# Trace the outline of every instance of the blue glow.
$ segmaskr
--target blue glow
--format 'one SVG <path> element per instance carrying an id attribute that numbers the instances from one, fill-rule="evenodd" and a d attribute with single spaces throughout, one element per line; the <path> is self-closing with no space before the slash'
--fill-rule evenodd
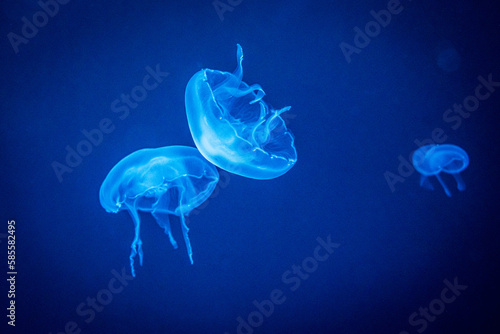
<path id="1" fill-rule="evenodd" d="M 230 172 L 253 179 L 272 179 L 282 175 L 292 168 L 297 159 L 297 154 L 294 144 L 294 137 L 288 129 L 280 115 L 291 107 L 275 110 L 270 107 L 261 99 L 266 95 L 260 85 L 256 84 L 250 86 L 242 81 L 243 73 L 242 63 L 243 59 L 243 52 L 241 46 L 237 44 L 237 69 L 232 73 L 208 69 L 202 69 L 191 78 L 186 87 L 185 100 L 187 114 L 190 130 L 196 145 L 205 158 L 217 166 Z"/>
<path id="2" fill-rule="evenodd" d="M 132 275 L 135 276 L 134 263 L 134 257 L 138 254 L 142 266 L 143 260 L 142 242 L 140 238 L 140 220 L 138 211 L 150 212 L 168 236 L 173 247 L 177 249 L 177 243 L 172 235 L 168 215 L 172 214 L 180 217 L 183 234 L 191 264 L 193 263 L 192 256 L 192 251 L 188 235 L 189 230 L 185 223 L 185 215 L 204 202 L 212 193 L 219 179 L 218 171 L 213 165 L 209 164 L 195 148 L 182 146 L 171 146 L 153 149 L 141 149 L 129 155 L 116 164 L 108 174 L 100 188 L 100 203 L 106 211 L 115 213 L 121 210 L 127 210 L 131 215 L 135 228 L 135 237 L 131 246 L 130 262 Z"/>
<path id="3" fill-rule="evenodd" d="M 442 172 L 450 174 L 454 177 L 457 183 L 457 188 L 461 191 L 465 190 L 465 184 L 459 173 L 465 169 L 469 163 L 469 158 L 466 152 L 458 146 L 446 144 L 448 145 L 429 145 L 423 146 L 414 152 L 412 158 L 412 162 L 415 168 L 421 175 L 420 185 L 433 190 L 433 185 L 429 182 L 428 177 L 435 175 L 442 186 L 446 194 L 451 198 L 451 193 L 439 175 Z"/>

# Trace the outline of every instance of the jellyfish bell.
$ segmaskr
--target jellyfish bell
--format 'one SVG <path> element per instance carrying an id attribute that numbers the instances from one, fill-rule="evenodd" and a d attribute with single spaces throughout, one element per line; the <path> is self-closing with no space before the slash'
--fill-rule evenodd
<path id="1" fill-rule="evenodd" d="M 138 253 L 141 266 L 143 261 L 142 242 L 140 238 L 140 219 L 138 211 L 150 212 L 167 235 L 173 247 L 177 249 L 177 243 L 172 235 L 168 215 L 175 215 L 180 217 L 183 236 L 191 263 L 193 263 L 191 246 L 188 236 L 188 228 L 185 222 L 185 216 L 205 201 L 213 192 L 219 179 L 219 175 L 216 167 L 207 162 L 195 148 L 182 146 L 171 146 L 152 149 L 143 149 L 136 151 L 124 158 L 113 167 L 106 177 L 101 186 L 99 196 L 102 207 L 109 212 L 116 213 L 122 210 L 128 211 L 134 223 L 135 231 L 135 236 L 131 246 L 130 262 L 132 274 L 135 277 L 134 258 Z"/>
<path id="2" fill-rule="evenodd" d="M 278 177 L 284 174 L 293 167 L 297 159 L 297 154 L 294 144 L 294 136 L 288 129 L 281 115 L 291 108 L 287 107 L 277 110 L 270 108 L 262 99 L 265 94 L 260 85 L 256 84 L 250 86 L 242 81 L 243 73 L 242 63 L 243 59 L 243 52 L 241 46 L 237 44 L 237 69 L 232 73 L 208 69 L 204 69 L 196 73 L 189 81 L 186 88 L 185 99 L 187 116 L 190 130 L 197 147 L 205 158 L 217 166 L 229 172 L 253 179 L 270 179 Z"/>

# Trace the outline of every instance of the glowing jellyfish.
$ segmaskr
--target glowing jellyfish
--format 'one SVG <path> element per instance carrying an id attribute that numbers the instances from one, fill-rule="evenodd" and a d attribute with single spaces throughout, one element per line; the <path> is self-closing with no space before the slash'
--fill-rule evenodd
<path id="1" fill-rule="evenodd" d="M 420 185 L 429 189 L 433 190 L 433 186 L 428 179 L 429 176 L 435 175 L 442 186 L 446 194 L 451 198 L 451 193 L 441 178 L 439 174 L 443 172 L 450 174 L 454 177 L 457 183 L 457 188 L 461 191 L 465 190 L 465 184 L 459 173 L 465 169 L 469 163 L 469 158 L 466 152 L 458 146 L 446 144 L 448 145 L 429 145 L 423 146 L 414 152 L 412 159 L 413 164 L 415 168 L 421 175 Z"/>
<path id="2" fill-rule="evenodd" d="M 242 81 L 243 73 L 242 65 L 243 53 L 241 46 L 237 44 L 237 69 L 232 73 L 208 69 L 202 69 L 191 78 L 186 87 L 185 100 L 188 121 L 192 136 L 196 145 L 205 158 L 217 166 L 230 172 L 243 176 L 255 179 L 271 179 L 282 175 L 292 168 L 297 159 L 297 154 L 294 144 L 294 137 L 288 129 L 280 115 L 291 107 L 275 110 L 269 107 L 262 99 L 265 94 L 260 85 L 256 84 L 250 86 Z"/>
<path id="3" fill-rule="evenodd" d="M 130 262 L 132 274 L 135 277 L 134 258 L 138 253 L 141 266 L 143 259 L 142 242 L 140 238 L 140 220 L 138 211 L 150 212 L 168 236 L 173 247 L 177 249 L 177 243 L 172 235 L 168 215 L 172 214 L 180 217 L 183 235 L 190 260 L 192 265 L 192 251 L 188 235 L 189 230 L 185 223 L 185 215 L 205 201 L 212 193 L 219 179 L 219 175 L 217 169 L 205 160 L 201 154 L 195 148 L 182 146 L 172 146 L 159 148 L 139 150 L 129 155 L 116 164 L 108 174 L 100 188 L 100 203 L 107 212 L 115 213 L 121 210 L 127 210 L 131 215 L 135 228 L 135 237 L 131 246 Z"/>
<path id="4" fill-rule="evenodd" d="M 457 70 L 460 66 L 461 60 L 461 58 L 459 54 L 456 50 L 455 48 L 448 48 L 443 50 L 439 53 L 439 54 L 437 58 L 437 63 L 440 68 L 447 72 L 453 72 Z"/>

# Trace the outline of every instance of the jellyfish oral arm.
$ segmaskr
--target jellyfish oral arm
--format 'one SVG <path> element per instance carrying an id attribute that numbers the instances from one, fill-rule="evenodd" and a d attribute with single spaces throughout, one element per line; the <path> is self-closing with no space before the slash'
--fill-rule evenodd
<path id="1" fill-rule="evenodd" d="M 160 227 L 164 229 L 165 232 L 168 236 L 171 243 L 174 249 L 178 249 L 178 245 L 171 232 L 171 228 L 168 216 L 166 213 L 152 212 L 152 214 L 155 219 Z"/>
<path id="2" fill-rule="evenodd" d="M 462 178 L 460 174 L 458 173 L 452 173 L 452 175 L 456 181 L 457 183 L 457 189 L 460 191 L 464 191 L 466 188 L 465 183 Z"/>
<path id="3" fill-rule="evenodd" d="M 189 229 L 186 224 L 184 214 L 181 213 L 180 215 L 182 231 L 186 246 L 188 254 L 190 261 L 191 264 L 193 264 L 193 260 L 192 255 L 193 254 L 191 244 L 188 235 Z"/>
<path id="4" fill-rule="evenodd" d="M 431 182 L 430 182 L 428 177 L 424 175 L 421 175 L 420 182 L 420 186 L 430 190 L 434 190 L 434 188 Z"/>
<path id="5" fill-rule="evenodd" d="M 128 209 L 127 211 L 129 212 L 132 219 L 134 223 L 135 236 L 133 241 L 131 245 L 131 253 L 129 257 L 130 261 L 131 271 L 133 277 L 135 277 L 134 262 L 134 258 L 138 253 L 141 267 L 143 263 L 143 258 L 142 241 L 140 238 L 140 219 L 136 209 L 132 206 L 127 205 Z"/>
<path id="6" fill-rule="evenodd" d="M 452 196 L 451 193 L 444 182 L 443 181 L 439 175 L 440 174 L 437 174 L 435 175 L 438 180 L 443 188 L 447 196 L 450 197 Z"/>

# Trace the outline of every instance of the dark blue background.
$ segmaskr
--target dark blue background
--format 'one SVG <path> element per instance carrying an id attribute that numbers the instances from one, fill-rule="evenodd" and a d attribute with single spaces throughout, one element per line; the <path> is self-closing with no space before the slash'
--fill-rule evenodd
<path id="1" fill-rule="evenodd" d="M 402 2 L 404 9 L 347 64 L 338 44 L 353 43 L 355 26 L 363 28 L 372 18 L 369 11 L 387 8 L 387 0 L 355 1 L 243 1 L 220 19 L 211 1 L 70 1 L 15 53 L 6 35 L 11 32 L 21 35 L 22 17 L 31 18 L 40 8 L 35 1 L 8 1 L 1 3 L 0 99 L 1 163 L 0 288 L 2 333 L 59 333 L 72 320 L 83 333 L 237 333 L 237 316 L 245 318 L 256 309 L 251 302 L 266 300 L 273 289 L 281 289 L 287 299 L 253 332 L 260 333 L 415 333 L 422 327 L 409 325 L 408 317 L 440 296 L 446 278 L 469 287 L 426 328 L 425 333 L 497 333 L 500 295 L 498 181 L 500 88 L 454 131 L 442 118 L 444 111 L 473 93 L 480 75 L 500 81 L 497 4 L 485 5 L 472 0 Z M 101 208 L 97 191 L 113 164 L 137 149 L 173 145 L 193 145 L 184 109 L 184 89 L 190 77 L 202 67 L 232 72 L 236 65 L 236 42 L 244 47 L 244 81 L 261 84 L 267 94 L 265 100 L 276 108 L 292 105 L 287 122 L 295 136 L 299 162 L 285 175 L 275 180 L 258 181 L 224 173 L 224 187 L 188 220 L 195 264 L 189 265 L 177 217 L 172 217 L 174 234 L 181 245 L 176 252 L 150 215 L 141 214 L 145 266 L 137 268 L 137 275 L 93 320 L 77 314 L 77 306 L 109 286 L 113 270 L 130 272 L 128 260 L 134 224 L 126 213 L 109 214 Z M 448 137 L 446 143 L 457 144 L 469 153 L 470 165 L 462 174 L 468 189 L 460 194 L 451 176 L 444 176 L 454 196 L 448 199 L 434 177 L 435 192 L 420 188 L 416 171 L 391 192 L 383 173 L 397 173 L 399 154 L 407 158 L 417 147 L 413 140 L 429 138 L 433 129 L 442 128 Z M 51 165 L 55 161 L 64 163 L 67 145 L 74 147 L 85 138 L 80 131 L 95 129 L 104 117 L 112 120 L 115 128 L 60 184 Z M 329 236 L 341 246 L 292 292 L 282 280 L 283 273 L 313 254 L 318 238 Z M 111 109 L 111 102 L 141 84 L 149 65 L 171 73 L 122 121 Z M 6 234 L 8 219 L 16 220 L 16 328 L 7 327 Z M 453 48 L 460 57 L 439 62 L 441 51 Z"/>

